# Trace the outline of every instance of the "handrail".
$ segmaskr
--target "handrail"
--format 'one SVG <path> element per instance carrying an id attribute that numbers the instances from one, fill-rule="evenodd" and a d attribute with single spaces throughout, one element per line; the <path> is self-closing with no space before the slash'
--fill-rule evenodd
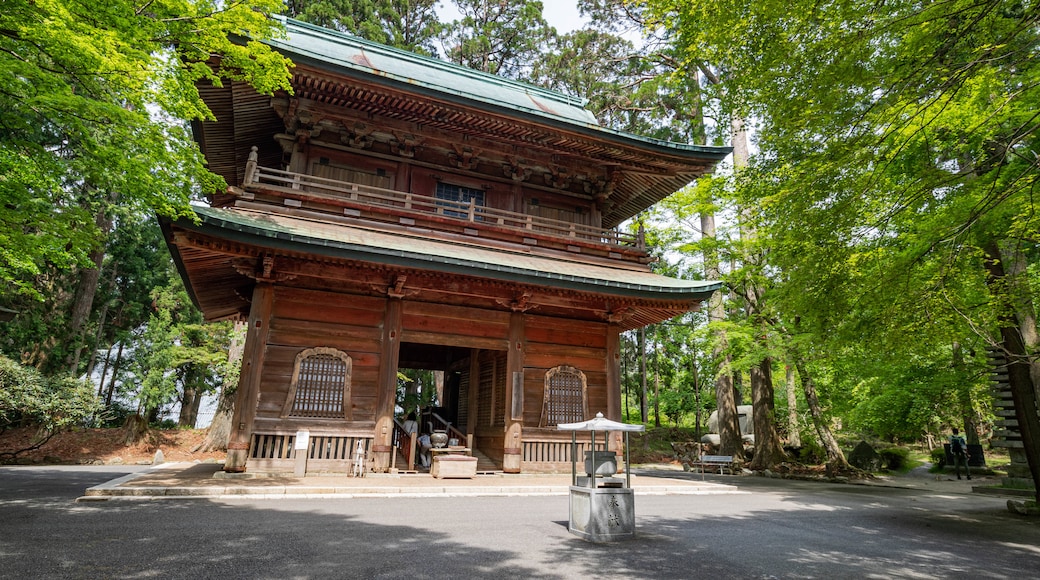
<path id="1" fill-rule="evenodd" d="M 489 225 L 520 232 L 534 232 L 555 237 L 615 246 L 625 246 L 643 250 L 646 245 L 640 235 L 616 230 L 608 230 L 580 224 L 477 205 L 473 200 L 466 202 L 447 200 L 429 196 L 269 168 L 256 165 L 256 161 L 249 161 L 242 188 L 271 187 L 324 200 L 344 203 L 363 204 L 369 207 L 392 209 L 399 212 L 436 216 L 475 224 Z"/>
<path id="2" fill-rule="evenodd" d="M 452 425 L 451 422 L 447 421 L 434 412 L 430 412 L 431 419 L 436 421 L 433 426 L 434 431 L 440 428 L 446 431 L 450 438 L 456 438 L 462 441 L 468 441 L 467 435 Z"/>
<path id="3" fill-rule="evenodd" d="M 394 447 L 402 450 L 407 461 L 408 471 L 414 471 L 415 467 L 417 433 L 410 433 L 406 431 L 403 425 L 396 417 L 393 421 L 394 427 L 393 435 Z"/>

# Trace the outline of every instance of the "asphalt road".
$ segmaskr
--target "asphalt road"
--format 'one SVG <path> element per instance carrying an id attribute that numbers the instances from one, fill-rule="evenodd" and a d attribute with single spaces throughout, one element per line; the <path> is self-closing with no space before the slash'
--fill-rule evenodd
<path id="1" fill-rule="evenodd" d="M 293 578 L 650 578 L 1004 578 L 1020 580 L 1040 577 L 1040 520 L 1008 514 L 1001 498 L 899 489 L 741 478 L 740 487 L 750 495 L 636 496 L 637 539 L 613 544 L 588 544 L 566 530 L 568 503 L 566 496 L 539 497 L 298 499 L 113 500 L 94 503 L 74 503 L 86 488 L 134 471 L 137 467 L 0 467 L 0 578 Z"/>

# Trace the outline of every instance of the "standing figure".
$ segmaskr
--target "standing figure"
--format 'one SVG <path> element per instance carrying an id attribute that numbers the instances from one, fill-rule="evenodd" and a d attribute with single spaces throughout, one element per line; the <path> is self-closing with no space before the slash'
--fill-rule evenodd
<path id="1" fill-rule="evenodd" d="M 971 480 L 971 473 L 967 463 L 968 457 L 966 440 L 959 432 L 958 428 L 952 428 L 952 434 L 949 438 L 950 450 L 953 457 L 955 471 L 957 478 L 961 480 L 960 469 L 963 463 L 968 480 Z"/>

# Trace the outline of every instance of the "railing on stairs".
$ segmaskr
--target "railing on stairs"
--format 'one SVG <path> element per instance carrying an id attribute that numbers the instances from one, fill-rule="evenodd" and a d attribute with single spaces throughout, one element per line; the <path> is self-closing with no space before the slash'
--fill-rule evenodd
<path id="1" fill-rule="evenodd" d="M 395 468 L 396 464 L 397 450 L 400 450 L 405 459 L 407 471 L 415 471 L 415 464 L 417 445 L 417 433 L 410 433 L 406 431 L 403 424 L 398 420 L 394 418 L 393 446 L 396 452 L 392 455 L 391 462 L 391 468 Z"/>
<path id="2" fill-rule="evenodd" d="M 443 418 L 435 412 L 431 412 L 426 415 L 426 420 L 429 424 L 431 431 L 445 431 L 448 435 L 449 439 L 458 439 L 460 443 L 465 441 L 465 446 L 471 449 L 473 448 L 473 439 L 472 435 L 468 435 L 455 427 L 448 421 Z"/>

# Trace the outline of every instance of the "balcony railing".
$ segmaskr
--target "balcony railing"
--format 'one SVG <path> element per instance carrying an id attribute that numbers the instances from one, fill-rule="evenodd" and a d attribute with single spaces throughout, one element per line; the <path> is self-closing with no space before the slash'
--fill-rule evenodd
<path id="1" fill-rule="evenodd" d="M 399 215 L 412 214 L 421 219 L 425 216 L 436 216 L 443 219 L 460 221 L 476 227 L 493 227 L 521 234 L 533 234 L 588 244 L 604 245 L 644 252 L 645 245 L 642 235 L 614 230 L 605 230 L 589 226 L 482 206 L 472 202 L 460 202 L 309 175 L 258 166 L 255 160 L 251 159 L 247 164 L 243 186 L 244 190 L 268 189 L 292 194 L 315 201 L 348 208 L 362 208 L 374 211 L 390 211 Z M 343 213 L 351 214 L 346 208 Z"/>

